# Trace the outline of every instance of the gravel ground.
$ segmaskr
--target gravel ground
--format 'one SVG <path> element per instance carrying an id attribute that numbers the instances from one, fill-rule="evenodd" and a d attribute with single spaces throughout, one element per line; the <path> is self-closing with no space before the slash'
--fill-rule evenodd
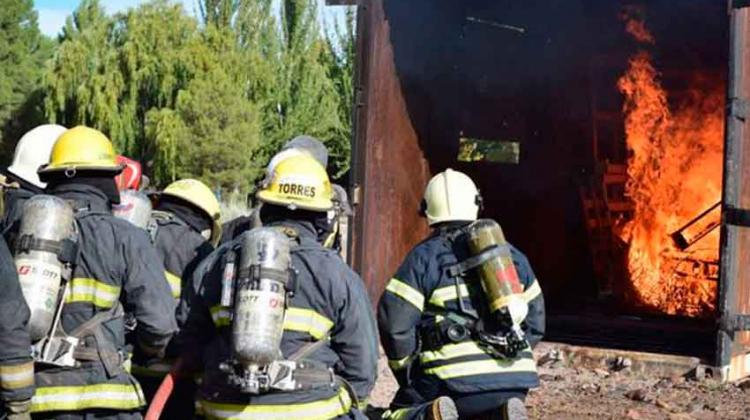
<path id="1" fill-rule="evenodd" d="M 572 366 L 559 358 L 548 356 L 555 353 L 555 345 L 544 343 L 535 350 L 537 360 L 545 360 L 539 371 L 542 385 L 531 392 L 527 402 L 530 419 L 617 419 L 645 420 L 658 419 L 679 420 L 750 419 L 750 381 L 738 384 L 725 384 L 709 379 L 699 381 L 678 377 L 663 378 L 632 372 L 627 366 L 616 371 L 611 369 L 595 369 Z M 370 400 L 371 405 L 386 408 L 398 387 L 388 369 L 385 357 L 381 357 L 378 382 Z"/>

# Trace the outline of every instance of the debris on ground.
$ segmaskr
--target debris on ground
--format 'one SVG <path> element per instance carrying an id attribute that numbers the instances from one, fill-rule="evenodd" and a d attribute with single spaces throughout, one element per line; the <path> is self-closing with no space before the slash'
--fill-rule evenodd
<path id="1" fill-rule="evenodd" d="M 580 419 L 685 420 L 739 420 L 750 419 L 750 380 L 736 384 L 723 384 L 707 375 L 701 380 L 697 380 L 691 375 L 687 377 L 673 373 L 668 375 L 650 375 L 633 366 L 637 361 L 624 357 L 619 362 L 616 358 L 597 367 L 584 367 L 575 365 L 555 344 L 542 343 L 534 350 L 540 365 L 539 370 L 541 386 L 530 392 L 527 402 L 530 419 L 576 420 Z M 398 387 L 389 371 L 383 355 L 379 369 L 380 377 L 369 402 L 374 406 L 386 408 Z"/>

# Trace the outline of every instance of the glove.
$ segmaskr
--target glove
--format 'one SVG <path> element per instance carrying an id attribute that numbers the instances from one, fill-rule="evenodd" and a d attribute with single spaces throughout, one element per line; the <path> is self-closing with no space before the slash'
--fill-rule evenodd
<path id="1" fill-rule="evenodd" d="M 31 400 L 16 401 L 12 401 L 6 402 L 7 420 L 31 420 L 30 407 L 31 409 Z"/>

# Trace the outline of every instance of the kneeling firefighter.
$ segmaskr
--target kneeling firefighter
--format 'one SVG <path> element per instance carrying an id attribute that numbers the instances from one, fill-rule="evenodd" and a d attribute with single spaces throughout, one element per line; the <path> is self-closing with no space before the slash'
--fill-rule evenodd
<path id="1" fill-rule="evenodd" d="M 36 194 L 42 193 L 46 184 L 40 180 L 37 171 L 41 165 L 48 163 L 53 145 L 59 136 L 66 131 L 65 127 L 52 124 L 46 124 L 34 128 L 23 135 L 16 145 L 12 164 L 2 171 L 5 177 L 3 184 L 3 215 L 0 227 L 3 235 L 11 246 L 15 236 L 14 231 L 18 228 L 17 224 L 20 220 L 24 202 Z"/>
<path id="2" fill-rule="evenodd" d="M 154 356 L 161 355 L 175 329 L 174 304 L 161 264 L 145 232 L 112 215 L 110 206 L 120 200 L 114 178 L 123 168 L 116 163 L 112 144 L 101 132 L 80 125 L 63 133 L 53 147 L 50 162 L 39 170 L 40 179 L 48 184 L 46 194 L 34 196 L 25 204 L 14 252 L 15 260 L 22 290 L 31 312 L 29 327 L 34 352 L 36 392 L 32 400 L 31 409 L 34 418 L 140 418 L 139 410 L 145 403 L 140 386 L 129 373 L 123 312 L 132 313 L 136 321 L 137 353 Z"/>
<path id="3" fill-rule="evenodd" d="M 525 418 L 524 399 L 529 388 L 538 386 L 538 378 L 531 348 L 541 340 L 544 330 L 544 307 L 541 289 L 525 256 L 506 241 L 498 224 L 490 219 L 477 219 L 482 200 L 473 181 L 465 174 L 448 169 L 432 178 L 425 191 L 422 210 L 433 230 L 429 237 L 412 249 L 386 288 L 378 306 L 378 322 L 383 345 L 400 388 L 392 404 L 389 418 L 469 418 L 488 415 L 501 415 L 505 418 Z"/>
<path id="4" fill-rule="evenodd" d="M 200 265 L 195 274 L 188 320 L 180 335 L 184 364 L 195 371 L 203 368 L 204 374 L 198 400 L 205 417 L 215 419 L 308 419 L 359 418 L 358 401 L 366 398 L 375 384 L 377 359 L 377 343 L 374 319 L 362 287 L 355 287 L 362 282 L 332 250 L 323 247 L 317 239 L 317 226 L 324 223 L 333 204 L 331 186 L 325 169 L 309 156 L 294 156 L 280 162 L 275 168 L 273 179 L 256 197 L 263 203 L 261 214 L 264 227 L 254 229 L 216 250 Z"/>
<path id="5" fill-rule="evenodd" d="M 165 274 L 176 302 L 179 303 L 183 288 L 187 289 L 195 269 L 200 262 L 214 250 L 213 243 L 217 242 L 221 234 L 219 222 L 220 214 L 219 202 L 209 188 L 201 182 L 193 179 L 185 179 L 171 183 L 162 192 L 151 194 L 155 205 L 147 228 L 165 269 Z M 151 401 L 163 378 L 172 368 L 173 361 L 177 358 L 179 351 L 174 340 L 167 349 L 166 359 L 134 361 L 133 372 L 143 387 L 147 400 Z M 192 380 L 179 381 L 162 415 L 164 419 L 185 419 L 193 417 L 195 386 Z M 183 326 L 187 317 L 185 304 L 179 304 L 176 315 L 178 328 Z"/>

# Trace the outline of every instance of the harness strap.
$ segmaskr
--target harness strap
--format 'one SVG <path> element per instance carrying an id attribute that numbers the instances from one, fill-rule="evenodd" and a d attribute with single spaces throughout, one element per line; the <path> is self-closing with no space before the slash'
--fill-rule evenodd
<path id="1" fill-rule="evenodd" d="M 313 342 L 307 343 L 294 353 L 290 356 L 288 360 L 293 361 L 299 361 L 304 359 L 312 354 L 319 349 L 328 342 L 330 335 L 328 332 L 325 336 L 320 339 Z"/>
<path id="2" fill-rule="evenodd" d="M 475 256 L 469 258 L 448 268 L 448 273 L 453 277 L 457 277 L 465 275 L 469 271 L 487 262 L 488 261 L 501 255 L 504 247 L 508 245 L 493 245 Z"/>
<path id="3" fill-rule="evenodd" d="M 323 388 L 329 388 L 336 383 L 336 376 L 330 368 L 316 362 L 310 361 L 298 362 L 292 374 L 292 377 L 296 385 L 296 390 L 307 390 Z"/>
<path id="4" fill-rule="evenodd" d="M 84 347 L 79 344 L 74 351 L 74 358 L 78 360 L 87 361 L 101 361 L 109 378 L 116 376 L 122 372 L 122 367 L 123 357 L 114 347 L 111 341 L 107 339 L 101 327 L 106 323 L 124 316 L 124 311 L 121 305 L 117 304 L 108 311 L 98 313 L 93 317 L 79 326 L 69 335 L 75 338 L 80 339 L 87 337 L 93 337 L 95 343 L 95 347 L 91 348 Z"/>
<path id="5" fill-rule="evenodd" d="M 288 270 L 278 270 L 270 268 L 265 268 L 258 265 L 252 265 L 252 266 L 241 268 L 238 273 L 238 279 L 258 279 L 262 278 L 274 280 L 286 284 L 288 283 L 290 275 Z"/>
<path id="6" fill-rule="evenodd" d="M 77 242 L 67 238 L 59 241 L 38 238 L 30 234 L 26 234 L 19 237 L 15 240 L 15 246 L 16 254 L 23 253 L 28 253 L 31 251 L 36 251 L 49 252 L 55 254 L 62 263 L 75 263 L 78 252 Z"/>

